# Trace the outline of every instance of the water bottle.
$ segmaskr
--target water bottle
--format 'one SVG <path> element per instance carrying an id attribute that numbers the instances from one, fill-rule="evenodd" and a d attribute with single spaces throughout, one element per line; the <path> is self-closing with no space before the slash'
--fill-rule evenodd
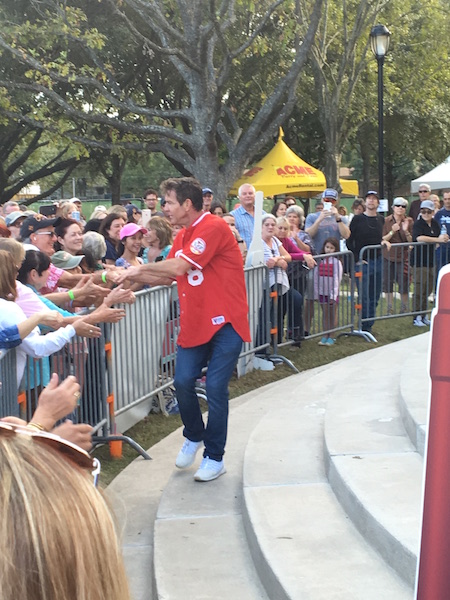
<path id="1" fill-rule="evenodd" d="M 440 234 L 441 235 L 447 234 L 447 229 L 445 223 L 442 222 Z"/>

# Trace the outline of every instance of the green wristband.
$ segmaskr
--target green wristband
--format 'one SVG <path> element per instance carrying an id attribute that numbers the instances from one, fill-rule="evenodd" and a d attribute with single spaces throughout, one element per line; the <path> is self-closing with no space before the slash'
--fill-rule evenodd
<path id="1" fill-rule="evenodd" d="M 72 302 L 75 300 L 75 296 L 73 291 L 72 290 L 68 290 L 68 292 L 67 292 L 69 297 Z"/>
<path id="2" fill-rule="evenodd" d="M 103 271 L 101 277 L 101 279 L 103 283 L 107 283 L 107 271 Z"/>

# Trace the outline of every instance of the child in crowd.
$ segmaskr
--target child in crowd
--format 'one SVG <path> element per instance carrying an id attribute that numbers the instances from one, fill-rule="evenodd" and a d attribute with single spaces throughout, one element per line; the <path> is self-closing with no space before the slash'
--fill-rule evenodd
<path id="1" fill-rule="evenodd" d="M 116 261 L 116 266 L 127 268 L 141 265 L 143 261 L 139 256 L 141 252 L 143 236 L 147 234 L 147 229 L 141 227 L 134 223 L 128 223 L 120 230 L 120 239 L 121 243 L 119 247 L 119 252 L 120 256 Z"/>
<path id="2" fill-rule="evenodd" d="M 323 316 L 323 331 L 334 330 L 336 315 L 336 306 L 339 300 L 339 289 L 343 272 L 343 268 L 340 260 L 337 257 L 331 256 L 321 260 L 314 272 L 314 299 L 320 303 Z M 331 254 L 340 252 L 339 242 L 336 238 L 330 237 L 325 240 L 321 254 Z M 326 346 L 331 346 L 335 343 L 330 332 L 320 340 L 319 345 Z"/>

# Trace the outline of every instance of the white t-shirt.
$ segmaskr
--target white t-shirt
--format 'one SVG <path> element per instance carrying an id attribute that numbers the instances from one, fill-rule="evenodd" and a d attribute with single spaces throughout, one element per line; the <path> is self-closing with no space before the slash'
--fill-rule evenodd
<path id="1" fill-rule="evenodd" d="M 26 363 L 26 356 L 29 355 L 35 358 L 41 358 L 46 357 L 59 350 L 75 335 L 75 330 L 71 324 L 57 330 L 41 336 L 38 326 L 24 339 L 20 345 L 16 347 L 17 371 L 17 386 L 19 387 L 22 378 Z M 6 300 L 0 298 L 0 328 L 8 327 L 19 324 L 27 318 L 24 312 L 15 302 Z"/>

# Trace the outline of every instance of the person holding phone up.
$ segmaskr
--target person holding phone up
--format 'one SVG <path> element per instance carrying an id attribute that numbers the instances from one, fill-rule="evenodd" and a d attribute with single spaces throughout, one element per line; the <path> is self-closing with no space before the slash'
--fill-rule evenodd
<path id="1" fill-rule="evenodd" d="M 338 239 L 347 239 L 350 235 L 350 231 L 347 217 L 343 217 L 339 214 L 337 209 L 338 199 L 338 192 L 331 188 L 326 188 L 322 195 L 324 206 L 323 211 L 308 214 L 305 225 L 305 231 L 312 239 L 316 248 L 323 248 L 326 239 L 332 237 Z"/>

